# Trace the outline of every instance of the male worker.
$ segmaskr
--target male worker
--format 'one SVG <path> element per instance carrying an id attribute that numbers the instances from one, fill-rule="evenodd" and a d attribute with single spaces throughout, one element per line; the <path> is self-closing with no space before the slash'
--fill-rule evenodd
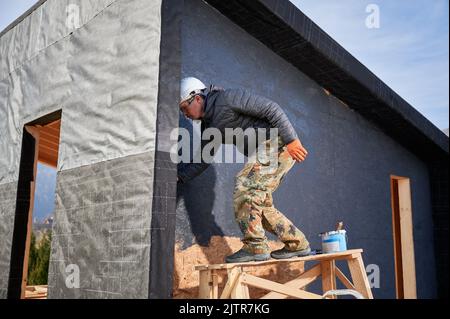
<path id="1" fill-rule="evenodd" d="M 295 131 L 282 109 L 275 102 L 242 89 L 232 89 L 224 90 L 212 86 L 208 89 L 201 81 L 195 78 L 190 77 L 182 80 L 181 85 L 180 109 L 189 119 L 202 121 L 202 130 L 209 128 L 217 128 L 222 132 L 227 128 L 235 129 L 240 128 L 244 130 L 248 128 L 277 128 L 280 137 L 277 152 L 278 157 L 275 169 L 263 169 L 265 164 L 258 160 L 252 163 L 248 162 L 236 177 L 236 183 L 233 195 L 235 218 L 244 236 L 242 249 L 231 255 L 226 257 L 226 262 L 231 263 L 236 262 L 263 261 L 271 258 L 282 259 L 307 255 L 311 252 L 309 243 L 302 232 L 294 226 L 292 222 L 274 207 L 272 201 L 272 194 L 279 185 L 282 179 L 295 163 L 304 161 L 308 153 L 299 140 Z M 179 166 L 178 172 L 178 181 L 184 183 L 199 175 L 208 167 L 208 163 L 202 162 Z M 285 245 L 283 249 L 270 252 L 264 229 L 276 235 Z M 274 146 L 268 138 L 263 147 L 273 152 Z"/>

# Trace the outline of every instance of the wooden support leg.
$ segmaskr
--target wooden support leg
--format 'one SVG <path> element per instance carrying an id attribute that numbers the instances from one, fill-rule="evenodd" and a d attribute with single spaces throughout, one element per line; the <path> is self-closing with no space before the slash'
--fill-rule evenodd
<path id="1" fill-rule="evenodd" d="M 219 298 L 218 289 L 218 284 L 219 278 L 216 270 L 213 270 L 212 273 L 212 297 L 213 299 L 217 299 Z"/>
<path id="2" fill-rule="evenodd" d="M 228 278 L 221 295 L 219 299 L 225 299 L 230 298 L 230 297 L 235 286 L 239 278 L 240 272 L 240 268 L 238 267 L 234 267 L 236 268 L 229 269 L 227 270 Z"/>
<path id="3" fill-rule="evenodd" d="M 247 285 L 242 283 L 243 282 L 240 282 L 241 286 L 241 289 L 242 299 L 250 299 L 249 293 L 249 289 Z"/>
<path id="4" fill-rule="evenodd" d="M 342 282 L 347 289 L 349 289 L 356 290 L 354 286 L 350 280 L 346 277 L 338 267 L 335 267 L 337 279 L 338 277 L 341 282 Z"/>
<path id="5" fill-rule="evenodd" d="M 201 270 L 199 274 L 199 298 L 202 299 L 209 299 L 213 298 L 212 274 L 211 270 Z"/>
<path id="6" fill-rule="evenodd" d="M 361 254 L 358 254 L 356 257 L 348 260 L 348 264 L 352 278 L 353 284 L 358 292 L 360 292 L 364 297 L 369 299 L 373 299 L 372 291 L 371 290 L 365 269 L 362 258 Z"/>
<path id="7" fill-rule="evenodd" d="M 237 281 L 233 288 L 231 292 L 231 298 L 234 299 L 249 299 L 249 293 L 248 286 L 244 283 L 242 281 L 242 275 L 243 273 L 242 268 L 239 267 L 237 273 L 238 271 L 238 276 Z"/>
<path id="8" fill-rule="evenodd" d="M 328 291 L 337 289 L 336 288 L 336 280 L 335 265 L 335 261 L 333 260 L 326 260 L 321 262 L 322 282 L 322 286 L 323 294 L 327 292 Z M 328 298 L 330 299 L 334 299 L 337 297 L 333 296 L 329 296 Z"/>
<path id="9" fill-rule="evenodd" d="M 243 284 L 242 275 L 244 272 L 241 268 L 241 275 L 238 280 L 238 285 L 240 285 L 241 294 L 241 298 L 244 299 L 250 299 L 249 292 L 248 284 L 244 283 Z"/>

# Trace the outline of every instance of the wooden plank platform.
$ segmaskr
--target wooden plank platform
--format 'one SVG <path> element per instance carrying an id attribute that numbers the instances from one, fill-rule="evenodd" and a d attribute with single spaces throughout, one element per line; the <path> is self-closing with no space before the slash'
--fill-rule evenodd
<path id="1" fill-rule="evenodd" d="M 344 252 L 325 254 L 311 255 L 303 257 L 299 257 L 287 259 L 271 259 L 266 261 L 256 262 L 233 263 L 213 264 L 199 265 L 195 266 L 195 270 L 211 270 L 228 269 L 233 268 L 237 266 L 244 267 L 251 267 L 268 265 L 273 263 L 288 262 L 290 263 L 295 262 L 318 261 L 334 260 L 347 259 L 352 258 L 352 255 L 360 254 L 364 251 L 361 249 L 355 249 L 353 250 L 348 250 Z"/>
<path id="2" fill-rule="evenodd" d="M 48 289 L 47 285 L 39 285 L 35 286 L 26 286 L 25 295 L 25 299 L 47 299 L 47 293 Z"/>
<path id="3" fill-rule="evenodd" d="M 286 298 L 291 297 L 303 299 L 321 299 L 322 295 L 309 292 L 303 289 L 321 276 L 323 294 L 329 291 L 336 289 L 336 278 L 340 280 L 347 288 L 357 291 L 365 298 L 372 299 L 373 297 L 362 259 L 362 249 L 355 249 L 337 253 L 312 255 L 304 257 L 293 258 L 281 260 L 273 259 L 267 261 L 257 262 L 213 264 L 209 265 L 199 265 L 194 268 L 199 271 L 199 298 L 206 299 L 222 299 L 231 298 L 246 299 L 250 298 L 248 287 L 250 286 L 260 288 L 269 291 L 263 298 Z M 264 266 L 277 263 L 310 262 L 317 262 L 317 264 L 304 272 L 297 278 L 286 283 L 282 284 L 252 275 L 246 272 L 246 268 Z M 346 260 L 351 274 L 352 280 L 348 279 L 336 265 L 335 260 Z M 219 295 L 218 279 L 222 271 L 226 271 L 227 276 L 227 280 L 221 294 Z M 335 299 L 334 295 L 327 298 Z"/>

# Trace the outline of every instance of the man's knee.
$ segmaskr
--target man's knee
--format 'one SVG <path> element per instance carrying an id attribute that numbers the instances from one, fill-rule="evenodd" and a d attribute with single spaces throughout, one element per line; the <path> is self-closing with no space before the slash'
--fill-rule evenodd
<path id="1" fill-rule="evenodd" d="M 243 208 L 245 208 L 244 205 L 247 205 L 251 207 L 251 197 L 248 193 L 244 192 L 235 192 L 233 195 L 233 203 L 235 215 L 239 212 L 242 211 Z"/>

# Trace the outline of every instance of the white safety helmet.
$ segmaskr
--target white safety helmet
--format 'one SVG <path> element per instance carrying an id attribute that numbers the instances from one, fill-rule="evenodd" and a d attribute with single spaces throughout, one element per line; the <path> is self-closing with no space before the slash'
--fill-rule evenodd
<path id="1" fill-rule="evenodd" d="M 180 104 L 195 95 L 202 94 L 203 94 L 206 87 L 203 82 L 202 83 L 199 79 L 192 77 L 188 77 L 183 79 L 182 79 L 181 83 L 180 98 Z"/>

